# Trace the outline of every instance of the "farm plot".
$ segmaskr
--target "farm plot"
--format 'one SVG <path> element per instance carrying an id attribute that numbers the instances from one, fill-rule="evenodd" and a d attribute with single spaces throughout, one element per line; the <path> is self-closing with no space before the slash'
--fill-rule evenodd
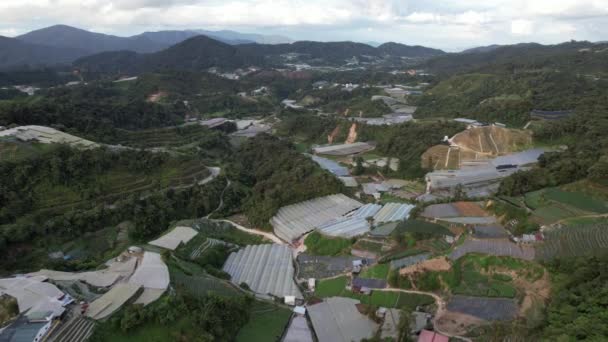
<path id="1" fill-rule="evenodd" d="M 515 318 L 518 311 L 518 307 L 515 300 L 502 298 L 488 298 L 464 296 L 456 295 L 447 303 L 447 309 L 450 311 L 462 313 L 490 321 L 497 320 L 509 320 Z"/>
<path id="2" fill-rule="evenodd" d="M 241 328 L 236 338 L 236 342 L 254 342 L 279 341 L 287 325 L 292 314 L 291 310 L 268 303 L 256 301 L 253 305 L 249 321 L 246 325 Z"/>
<path id="3" fill-rule="evenodd" d="M 490 298 L 463 296 L 454 296 L 448 303 L 448 310 L 462 313 L 490 321 L 500 321 L 513 319 L 517 314 L 517 304 L 514 299 L 500 298 Z"/>
<path id="4" fill-rule="evenodd" d="M 194 260 L 204 254 L 205 251 L 215 246 L 220 246 L 220 245 L 229 247 L 233 247 L 236 246 L 236 245 L 225 242 L 224 241 L 212 238 L 208 238 L 190 253 L 190 259 Z"/>
<path id="5" fill-rule="evenodd" d="M 361 271 L 360 277 L 364 278 L 381 279 L 386 279 L 388 275 L 390 269 L 390 265 L 388 264 L 379 264 L 374 266 L 365 268 L 362 272 Z"/>
<path id="6" fill-rule="evenodd" d="M 468 240 L 456 248 L 449 256 L 450 259 L 455 260 L 469 253 L 476 253 L 493 255 L 498 256 L 507 256 L 527 260 L 533 260 L 535 255 L 533 247 L 519 246 L 509 241 L 491 240 Z"/>
<path id="7" fill-rule="evenodd" d="M 313 278 L 318 279 L 327 278 L 349 272 L 352 270 L 352 262 L 355 260 L 361 260 L 361 258 L 348 256 L 340 256 L 336 257 L 301 254 L 297 258 L 299 272 L 298 277 L 302 279 Z M 369 264 L 373 263 L 373 259 L 366 259 L 364 263 Z"/>
<path id="8" fill-rule="evenodd" d="M 211 293 L 222 296 L 235 296 L 240 295 L 242 293 L 231 285 L 220 280 L 204 274 L 191 276 L 176 270 L 171 271 L 172 282 L 179 288 L 183 288 L 195 296 L 203 297 L 208 295 Z"/>
<path id="9" fill-rule="evenodd" d="M 608 203 L 591 197 L 586 194 L 579 192 L 567 192 L 557 188 L 551 188 L 546 190 L 544 197 L 548 200 L 558 202 L 565 205 L 570 206 L 583 211 L 598 213 L 604 213 L 608 212 Z"/>
<path id="10" fill-rule="evenodd" d="M 605 251 L 608 247 L 608 221 L 591 224 L 564 226 L 564 227 L 546 231 L 544 234 L 545 238 L 544 242 L 540 244 L 536 247 L 536 257 L 540 260 L 549 260 L 558 257 L 569 257 L 595 254 Z"/>
<path id="11" fill-rule="evenodd" d="M 397 227 L 394 233 L 408 233 L 406 232 L 419 233 L 430 234 L 442 236 L 444 235 L 453 236 L 453 233 L 448 229 L 442 225 L 420 220 L 412 219 L 400 223 Z"/>

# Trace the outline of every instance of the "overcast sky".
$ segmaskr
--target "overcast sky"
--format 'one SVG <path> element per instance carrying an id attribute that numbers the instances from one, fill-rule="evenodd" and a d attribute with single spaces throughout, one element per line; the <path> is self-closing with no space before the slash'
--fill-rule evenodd
<path id="1" fill-rule="evenodd" d="M 608 0 L 419 0 L 415 1 L 405 0 L 0 0 L 0 35 L 14 36 L 36 29 L 56 24 L 64 24 L 104 33 L 119 35 L 130 35 L 148 31 L 171 29 L 231 29 L 236 31 L 284 35 L 296 40 L 348 40 L 364 42 L 381 42 L 392 41 L 430 46 L 452 51 L 482 45 L 524 42 L 557 43 L 573 39 L 595 41 L 608 40 Z"/>

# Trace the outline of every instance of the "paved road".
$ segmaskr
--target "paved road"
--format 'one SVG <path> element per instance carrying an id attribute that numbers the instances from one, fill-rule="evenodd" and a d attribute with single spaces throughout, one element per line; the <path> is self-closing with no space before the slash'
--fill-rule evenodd
<path id="1" fill-rule="evenodd" d="M 215 179 L 220 173 L 221 172 L 221 168 L 217 167 L 208 167 L 208 171 L 209 170 L 211 174 L 206 178 L 202 180 L 197 184 L 202 185 L 203 185 L 208 183 Z"/>
<path id="2" fill-rule="evenodd" d="M 283 245 L 286 245 L 286 243 L 273 234 L 269 232 L 259 231 L 261 230 L 247 228 L 243 226 L 229 220 L 221 219 L 217 220 L 212 220 L 214 221 L 221 222 L 225 222 L 229 223 L 233 225 L 238 229 L 245 232 L 252 234 L 259 235 L 271 240 L 275 243 Z"/>

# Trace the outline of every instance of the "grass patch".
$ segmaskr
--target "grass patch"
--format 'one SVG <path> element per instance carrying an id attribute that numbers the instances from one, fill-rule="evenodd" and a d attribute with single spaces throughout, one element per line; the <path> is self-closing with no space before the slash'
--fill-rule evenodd
<path id="1" fill-rule="evenodd" d="M 382 251 L 383 244 L 379 242 L 375 242 L 368 240 L 360 240 L 356 242 L 356 243 L 353 247 L 353 249 L 368 251 L 376 253 L 381 253 Z"/>
<path id="2" fill-rule="evenodd" d="M 333 237 L 329 237 L 325 236 L 320 233 L 315 231 L 308 235 L 304 242 L 307 248 L 307 252 L 313 255 L 333 256 L 340 255 L 346 255 L 350 254 L 351 240 L 342 238 Z"/>
<path id="3" fill-rule="evenodd" d="M 315 294 L 322 298 L 342 295 L 346 291 L 345 288 L 348 281 L 347 277 L 342 276 L 337 278 L 322 280 L 318 281 L 318 283 L 315 288 Z"/>
<path id="4" fill-rule="evenodd" d="M 365 278 L 382 279 L 386 279 L 388 275 L 390 268 L 390 264 L 386 263 L 384 264 L 378 264 L 371 267 L 367 267 L 361 272 L 360 277 Z"/>
<path id="5" fill-rule="evenodd" d="M 567 192 L 557 188 L 551 188 L 546 190 L 545 197 L 549 200 L 555 201 L 584 211 L 599 213 L 604 213 L 608 212 L 608 204 L 604 201 L 593 198 L 582 192 Z"/>
<path id="6" fill-rule="evenodd" d="M 287 325 L 292 314 L 289 309 L 269 303 L 256 301 L 253 305 L 248 323 L 240 329 L 236 339 L 237 342 L 257 342 L 278 341 Z"/>

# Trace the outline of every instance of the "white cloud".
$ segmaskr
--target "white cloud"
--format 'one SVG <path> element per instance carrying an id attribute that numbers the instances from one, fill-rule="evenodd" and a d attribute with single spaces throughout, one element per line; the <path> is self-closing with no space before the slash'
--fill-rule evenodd
<path id="1" fill-rule="evenodd" d="M 520 19 L 515 20 L 511 21 L 511 33 L 515 35 L 519 35 L 524 36 L 531 35 L 533 32 L 533 28 L 534 24 L 532 21 L 528 20 Z"/>
<path id="2" fill-rule="evenodd" d="M 52 24 L 66 24 L 109 33 L 126 35 L 148 30 L 196 28 L 231 29 L 245 31 L 270 32 L 288 35 L 294 34 L 293 38 L 326 40 L 339 39 L 386 41 L 391 40 L 442 47 L 516 42 L 521 39 L 552 43 L 573 39 L 603 40 L 608 30 L 608 0 L 462 0 L 456 1 L 434 0 L 417 1 L 409 0 L 26 0 L 0 0 L 0 22 L 5 28 L 0 33 L 13 35 Z"/>

